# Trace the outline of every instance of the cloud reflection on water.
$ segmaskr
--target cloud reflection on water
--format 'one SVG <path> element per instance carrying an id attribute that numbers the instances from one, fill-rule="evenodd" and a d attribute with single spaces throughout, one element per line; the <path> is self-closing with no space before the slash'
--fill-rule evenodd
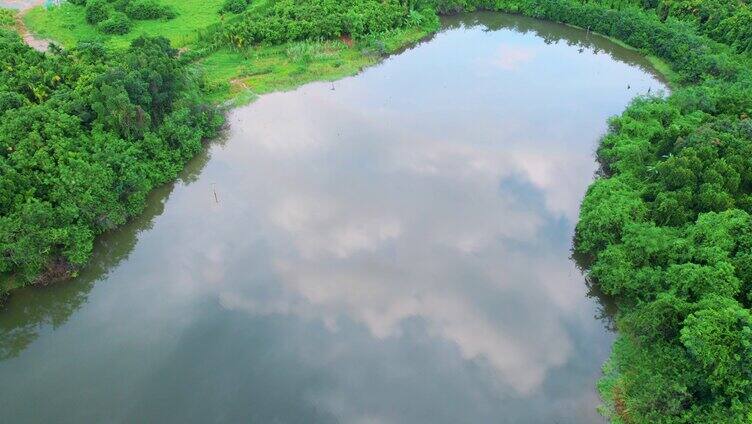
<path id="1" fill-rule="evenodd" d="M 223 184 L 224 196 L 229 199 L 226 212 L 247 222 L 254 239 L 262 242 L 268 275 L 259 281 L 253 276 L 219 286 L 220 305 L 260 317 L 292 317 L 322 324 L 332 340 L 351 339 L 353 325 L 363 325 L 374 340 L 407 348 L 416 322 L 428 338 L 455 346 L 463 360 L 483 367 L 494 376 L 490 384 L 499 399 L 536 398 L 564 381 L 551 380 L 552 375 L 580 365 L 593 337 L 608 340 L 592 317 L 594 309 L 576 267 L 569 259 L 569 248 L 579 202 L 596 168 L 592 153 L 607 116 L 622 109 L 634 92 L 625 92 L 620 78 L 628 78 L 636 91 L 657 83 L 648 75 L 593 51 L 583 52 L 564 43 L 543 44 L 533 36 L 514 33 L 506 43 L 480 42 L 480 38 L 507 38 L 511 35 L 470 30 L 438 35 L 434 41 L 362 75 L 336 84 L 314 84 L 293 92 L 270 95 L 232 114 L 231 148 L 214 156 L 214 166 L 227 168 L 229 184 Z M 362 414 L 344 388 L 355 370 L 342 371 L 340 389 L 316 390 L 312 396 L 332 409 L 335 415 Z M 365 354 L 354 344 L 334 343 L 317 354 L 344 362 Z M 593 406 L 592 386 L 560 392 L 571 403 Z M 454 44 L 477 49 L 455 61 L 446 59 Z M 492 69 L 477 69 L 485 58 L 504 54 L 507 61 Z M 551 69 L 574 77 L 551 84 Z M 568 384 L 593 384 L 587 372 Z M 243 246 L 242 234 L 221 236 Z M 541 64 L 534 52 L 545 50 L 549 62 Z M 438 81 L 425 77 L 425 69 L 435 69 Z M 591 72 L 611 76 L 604 81 L 592 78 Z M 462 75 L 476 75 L 482 82 L 461 79 Z M 587 366 L 597 372 L 597 362 Z"/>
<path id="2" fill-rule="evenodd" d="M 506 106 L 484 105 L 498 110 L 493 121 L 477 120 L 471 125 L 485 134 L 485 140 L 468 140 L 466 124 L 437 132 L 431 119 L 416 120 L 411 111 L 390 103 L 368 107 L 358 99 L 386 95 L 390 87 L 369 84 L 368 73 L 361 78 L 342 82 L 334 92 L 323 84 L 310 86 L 296 93 L 266 96 L 249 108 L 235 112 L 231 118 L 239 129 L 232 132 L 233 156 L 243 154 L 245 167 L 256 171 L 240 175 L 244 198 L 253 199 L 253 213 L 262 224 L 263 238 L 272 241 L 273 267 L 282 290 L 270 298 L 244 294 L 242 286 L 221 292 L 222 305 L 259 314 L 293 314 L 322 320 L 335 332 L 338 320 L 347 319 L 365 324 L 375 338 L 399 337 L 404 321 L 418 316 L 433 335 L 456 344 L 465 359 L 487 361 L 507 387 L 522 396 L 539 389 L 549 370 L 563 365 L 571 358 L 573 342 L 561 319 L 586 303 L 580 277 L 568 259 L 568 248 L 579 199 L 595 168 L 590 148 L 560 147 L 558 139 L 545 139 L 533 125 L 517 120 L 507 122 Z M 583 142 L 593 144 L 599 128 L 596 124 Z M 406 96 L 421 98 L 422 85 Z M 393 79 L 390 86 L 406 87 Z M 556 119 L 550 125 L 568 125 Z"/>
<path id="3" fill-rule="evenodd" d="M 603 41 L 598 52 L 555 40 L 583 37 L 582 31 L 519 17 L 482 14 L 460 17 L 433 40 L 357 76 L 333 84 L 313 84 L 292 92 L 270 95 L 231 113 L 229 141 L 212 146 L 204 169 L 158 199 L 148 224 L 129 229 L 117 255 L 104 253 L 101 268 L 66 287 L 86 286 L 86 295 L 67 309 L 51 307 L 39 316 L 65 315 L 54 328 L 34 322 L 16 332 L 27 341 L 0 365 L 0 376 L 16 383 L 0 397 L 14 416 L 49 421 L 63 415 L 73 421 L 214 421 L 223 416 L 227 421 L 294 422 L 598 422 L 594 384 L 612 338 L 593 316 L 598 311 L 568 254 L 579 202 L 595 170 L 592 152 L 609 115 L 620 112 L 633 95 L 661 84 L 634 64 L 647 62 Z M 20 300 L 13 305 L 16 315 L 32 315 L 38 302 Z M 73 382 L 86 387 L 85 393 L 65 390 Z M 39 397 L 48 400 L 48 408 L 36 408 Z M 468 24 L 481 17 L 487 28 Z"/>

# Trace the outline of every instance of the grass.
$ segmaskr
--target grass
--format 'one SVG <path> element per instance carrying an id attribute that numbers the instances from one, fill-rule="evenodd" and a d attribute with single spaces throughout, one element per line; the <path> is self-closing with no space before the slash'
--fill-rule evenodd
<path id="1" fill-rule="evenodd" d="M 230 100 L 237 104 L 247 103 L 258 95 L 274 91 L 288 90 L 309 82 L 320 80 L 333 80 L 356 74 L 365 67 L 375 64 L 387 54 L 393 53 L 423 38 L 437 29 L 425 27 L 391 31 L 375 39 L 353 43 L 348 40 L 291 43 L 273 46 L 255 46 L 243 51 L 225 49 L 211 52 L 196 61 L 203 67 L 209 90 L 209 98 L 218 103 Z M 222 21 L 232 19 L 231 14 L 222 18 L 218 12 L 224 0 L 162 0 L 163 4 L 171 5 L 179 13 L 175 19 L 163 21 L 134 21 L 132 32 L 119 36 L 110 36 L 102 34 L 86 22 L 84 7 L 65 3 L 60 6 L 50 8 L 38 7 L 30 10 L 24 17 L 25 26 L 39 37 L 53 40 L 65 47 L 72 47 L 82 41 L 99 41 L 114 49 L 125 48 L 135 38 L 143 34 L 166 36 L 177 48 L 188 48 L 199 43 L 200 34 L 209 32 Z M 255 0 L 250 7 L 252 11 L 261 11 L 270 6 L 274 0 Z"/>
<path id="2" fill-rule="evenodd" d="M 343 41 L 307 42 L 257 47 L 244 52 L 225 50 L 215 52 L 201 61 L 214 99 L 221 100 L 236 98 L 238 94 L 247 91 L 255 95 L 278 91 L 288 90 L 313 81 L 330 81 L 357 74 L 364 68 L 373 65 L 383 58 L 384 54 L 391 53 L 426 36 L 426 31 L 401 31 L 390 34 L 389 38 L 350 45 Z M 254 96 L 241 96 L 241 101 L 251 100 Z"/>
<path id="3" fill-rule="evenodd" d="M 236 97 L 239 92 L 248 91 L 257 95 L 275 91 L 288 90 L 306 83 L 318 80 L 332 80 L 355 74 L 364 67 L 375 63 L 377 60 L 342 42 L 311 42 L 259 47 L 246 52 L 238 52 L 227 50 L 222 50 L 208 56 L 202 61 L 213 98 L 219 100 Z"/>
<path id="4" fill-rule="evenodd" d="M 0 29 L 11 29 L 15 28 L 16 22 L 16 11 L 11 9 L 0 9 Z"/>
<path id="5" fill-rule="evenodd" d="M 77 42 L 97 40 L 103 42 L 110 47 L 119 48 L 127 47 L 132 40 L 143 34 L 154 35 L 161 35 L 169 39 L 175 47 L 185 47 L 196 41 L 198 30 L 219 22 L 221 18 L 218 12 L 224 0 L 162 0 L 160 3 L 171 6 L 179 13 L 176 18 L 169 20 L 143 21 L 134 21 L 133 29 L 126 35 L 110 36 L 101 33 L 85 21 L 85 14 L 84 7 L 67 3 L 47 9 L 41 6 L 32 9 L 23 17 L 28 28 L 40 37 L 54 40 L 66 47 L 73 47 Z"/>
<path id="6" fill-rule="evenodd" d="M 236 51 L 225 49 L 214 52 L 200 61 L 204 69 L 211 98 L 216 101 L 224 101 L 232 98 L 238 104 L 246 103 L 258 95 L 271 92 L 288 90 L 313 81 L 330 81 L 357 74 L 361 70 L 378 62 L 387 54 L 393 53 L 424 38 L 433 31 L 428 28 L 421 29 L 413 28 L 408 30 L 391 31 L 377 39 L 353 43 L 339 40 L 331 41 L 291 43 L 273 46 L 259 46 L 243 51 Z"/>
<path id="7" fill-rule="evenodd" d="M 646 57 L 653 67 L 658 72 L 666 78 L 667 83 L 670 88 L 676 88 L 679 80 L 678 75 L 671 67 L 667 62 L 655 56 L 650 55 L 646 55 Z"/>

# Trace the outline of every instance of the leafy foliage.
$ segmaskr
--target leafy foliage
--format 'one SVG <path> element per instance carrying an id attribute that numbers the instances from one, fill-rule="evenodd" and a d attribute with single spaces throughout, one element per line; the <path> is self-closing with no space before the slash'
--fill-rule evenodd
<path id="1" fill-rule="evenodd" d="M 109 6 L 106 0 L 88 0 L 85 7 L 86 17 L 86 21 L 90 24 L 94 25 L 107 19 L 110 13 Z"/>
<path id="2" fill-rule="evenodd" d="M 127 51 L 115 55 L 96 44 L 81 44 L 76 49 L 45 54 L 37 52 L 22 43 L 16 34 L 4 31 L 0 35 L 0 235 L 0 274 L 12 274 L 25 283 L 42 283 L 67 276 L 89 259 L 95 235 L 120 225 L 143 208 L 146 195 L 154 186 L 174 178 L 187 160 L 200 150 L 202 139 L 213 135 L 222 118 L 214 110 L 201 102 L 197 85 L 177 58 L 177 52 L 162 38 L 137 38 Z"/>
<path id="3" fill-rule="evenodd" d="M 95 26 L 103 34 L 120 35 L 128 33 L 132 27 L 131 20 L 146 20 L 173 19 L 178 15 L 172 7 L 160 3 L 156 0 L 75 0 L 69 3 L 75 6 L 84 6 L 86 22 Z"/>
<path id="4" fill-rule="evenodd" d="M 97 25 L 98 30 L 106 34 L 113 34 L 120 35 L 128 33 L 130 31 L 132 24 L 130 20 L 126 15 L 121 12 L 113 12 L 110 17 L 106 20 L 102 22 Z"/>
<path id="5" fill-rule="evenodd" d="M 127 3 L 124 9 L 130 19 L 139 20 L 173 19 L 176 15 L 176 12 L 171 8 L 161 4 L 154 0 L 131 0 L 126 2 L 120 1 L 120 6 L 122 9 L 122 3 Z"/>
<path id="6" fill-rule="evenodd" d="M 221 12 L 238 14 L 241 13 L 247 9 L 250 2 L 249 0 L 225 0 L 221 8 Z"/>
<path id="7" fill-rule="evenodd" d="M 10 29 L 14 27 L 16 22 L 16 14 L 14 10 L 8 9 L 0 8 L 0 29 Z"/>
<path id="8" fill-rule="evenodd" d="M 260 43 L 277 44 L 296 41 L 332 39 L 347 36 L 357 39 L 407 26 L 410 12 L 401 2 L 390 0 L 278 0 L 268 9 L 260 13 L 246 13 L 241 15 L 241 19 L 228 24 L 217 33 L 216 42 L 220 45 L 227 45 L 239 48 Z"/>

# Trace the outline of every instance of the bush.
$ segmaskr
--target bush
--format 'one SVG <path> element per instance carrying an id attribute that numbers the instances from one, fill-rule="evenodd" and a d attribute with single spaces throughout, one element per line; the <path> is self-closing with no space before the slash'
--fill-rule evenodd
<path id="1" fill-rule="evenodd" d="M 364 39 L 359 45 L 361 53 L 367 55 L 374 56 L 378 57 L 386 55 L 388 51 L 385 43 L 380 39 L 372 36 Z"/>
<path id="2" fill-rule="evenodd" d="M 220 11 L 222 12 L 238 14 L 246 10 L 249 4 L 250 4 L 249 0 L 225 0 L 225 1 Z"/>
<path id="3" fill-rule="evenodd" d="M 16 22 L 15 11 L 10 9 L 6 9 L 0 8 L 0 28 L 7 29 L 11 29 L 15 26 Z"/>
<path id="4" fill-rule="evenodd" d="M 279 0 L 270 8 L 258 14 L 244 16 L 239 22 L 229 25 L 218 34 L 215 42 L 240 48 L 251 44 L 266 43 L 275 44 L 296 41 L 335 39 L 345 35 L 358 39 L 407 26 L 409 11 L 397 0 Z"/>
<path id="5" fill-rule="evenodd" d="M 113 12 L 109 18 L 97 25 L 98 30 L 105 34 L 118 35 L 122 35 L 127 33 L 131 30 L 132 24 L 131 20 L 122 12 Z"/>
<path id="6" fill-rule="evenodd" d="M 28 101 L 23 96 L 17 93 L 13 92 L 0 92 L 0 115 L 7 110 L 19 108 L 24 105 Z"/>
<path id="7" fill-rule="evenodd" d="M 161 4 L 154 0 L 133 0 L 128 3 L 125 9 L 127 14 L 131 19 L 138 20 L 172 19 L 177 16 L 176 12 L 171 7 Z"/>
<path id="8" fill-rule="evenodd" d="M 106 20 L 109 16 L 109 4 L 104 0 L 88 0 L 86 4 L 85 11 L 85 15 L 86 21 L 90 24 L 94 25 Z"/>
<path id="9" fill-rule="evenodd" d="M 0 108 L 3 114 L 0 123 L 0 168 L 0 276 L 11 275 L 21 284 L 44 283 L 68 276 L 89 261 L 95 236 L 124 223 L 129 217 L 141 212 L 148 192 L 154 187 L 174 178 L 188 159 L 200 151 L 202 139 L 213 136 L 221 118 L 212 107 L 202 102 L 199 81 L 188 75 L 176 52 L 165 38 L 139 38 L 133 41 L 130 48 L 114 53 L 95 43 L 79 43 L 75 49 L 40 53 L 25 44 L 16 33 L 0 30 Z M 108 21 L 123 21 L 124 16 L 115 12 Z M 0 284 L 0 297 L 8 289 Z"/>
<path id="10" fill-rule="evenodd" d="M 125 13 L 128 5 L 131 3 L 131 0 L 109 0 L 114 9 L 121 12 Z"/>

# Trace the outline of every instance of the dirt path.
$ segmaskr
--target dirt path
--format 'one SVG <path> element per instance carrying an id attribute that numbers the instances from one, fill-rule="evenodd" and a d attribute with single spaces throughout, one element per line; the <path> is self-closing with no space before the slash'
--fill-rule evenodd
<path id="1" fill-rule="evenodd" d="M 47 3 L 45 0 L 0 0 L 0 7 L 15 9 L 19 10 L 17 17 L 17 22 L 16 26 L 19 33 L 26 43 L 33 48 L 39 51 L 46 51 L 49 47 L 50 41 L 48 40 L 37 38 L 28 29 L 23 21 L 23 17 L 30 8 Z"/>
<path id="2" fill-rule="evenodd" d="M 50 42 L 49 40 L 37 38 L 29 31 L 25 24 L 23 20 L 23 16 L 26 12 L 25 10 L 18 13 L 17 18 L 17 29 L 19 33 L 23 39 L 28 45 L 37 50 L 44 52 L 49 48 Z"/>

